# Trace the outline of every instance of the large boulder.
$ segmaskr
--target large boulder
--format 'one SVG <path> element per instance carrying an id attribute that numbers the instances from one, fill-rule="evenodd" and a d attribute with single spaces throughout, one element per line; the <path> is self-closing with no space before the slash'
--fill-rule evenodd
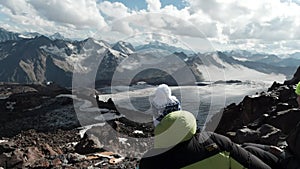
<path id="1" fill-rule="evenodd" d="M 277 145 L 278 141 L 279 142 L 281 134 L 282 134 L 282 131 L 279 129 L 275 127 L 268 124 L 263 124 L 258 130 L 260 134 L 260 137 L 259 142 L 263 144 L 273 145 Z"/>
<path id="2" fill-rule="evenodd" d="M 281 129 L 284 134 L 289 134 L 289 133 L 292 129 L 296 127 L 297 124 L 300 120 L 300 109 L 294 108 L 292 109 L 290 109 L 278 112 L 274 115 L 273 116 L 269 116 L 266 120 L 266 123 L 271 125 L 277 128 Z"/>
<path id="3" fill-rule="evenodd" d="M 253 121 L 258 118 L 263 114 L 267 112 L 275 103 L 277 98 L 269 93 L 264 93 L 260 95 L 247 96 L 245 97 L 241 104 L 242 112 L 241 118 L 243 119 L 244 124 L 247 124 Z"/>
<path id="4" fill-rule="evenodd" d="M 102 148 L 105 146 L 101 144 L 98 138 L 91 134 L 85 134 L 81 141 L 75 146 L 75 151 L 80 154 L 87 154 L 99 152 L 104 150 Z"/>
<path id="5" fill-rule="evenodd" d="M 237 105 L 234 103 L 227 107 L 222 111 L 214 115 L 211 119 L 206 125 L 206 130 L 211 131 L 213 131 L 214 129 L 215 123 L 218 123 L 217 127 L 215 130 L 217 132 L 221 134 L 224 134 L 229 131 L 235 131 L 235 130 L 240 128 L 244 125 L 241 118 L 241 105 Z"/>
<path id="6" fill-rule="evenodd" d="M 279 140 L 279 136 L 281 135 L 281 130 L 276 128 L 272 126 L 267 124 L 263 124 L 262 126 L 255 130 L 248 128 L 238 129 L 234 138 L 232 139 L 236 142 L 239 143 L 252 142 L 264 144 L 270 144 L 275 145 L 277 144 Z"/>
<path id="7" fill-rule="evenodd" d="M 229 131 L 236 131 L 236 130 L 248 125 L 250 123 L 261 117 L 262 115 L 267 113 L 272 110 L 272 107 L 277 104 L 275 104 L 277 101 L 278 97 L 271 93 L 267 92 L 268 93 L 261 93 L 260 95 L 246 96 L 243 100 L 242 102 L 237 105 L 236 104 L 232 104 L 227 107 L 221 112 L 214 115 L 208 124 L 207 123 L 208 128 L 217 121 L 219 120 L 219 123 L 215 131 L 220 134 L 224 134 Z"/>

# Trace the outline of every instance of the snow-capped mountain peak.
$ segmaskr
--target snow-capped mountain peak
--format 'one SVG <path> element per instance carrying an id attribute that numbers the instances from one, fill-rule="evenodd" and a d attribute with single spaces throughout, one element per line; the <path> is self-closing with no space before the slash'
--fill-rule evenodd
<path id="1" fill-rule="evenodd" d="M 134 48 L 130 43 L 122 41 L 118 41 L 120 42 L 115 43 L 112 48 L 113 49 L 120 52 L 127 54 L 131 54 L 134 53 L 135 49 Z"/>
<path id="2" fill-rule="evenodd" d="M 193 52 L 189 50 L 184 49 L 180 47 L 173 46 L 162 42 L 156 41 L 152 41 L 147 44 L 140 45 L 135 47 L 136 51 L 136 52 L 141 53 L 155 53 L 165 55 L 163 56 L 169 55 L 176 52 L 183 52 L 187 54 L 192 54 Z"/>
<path id="3" fill-rule="evenodd" d="M 58 32 L 54 33 L 54 34 L 49 36 L 50 39 L 55 40 L 57 39 L 62 40 L 66 40 L 66 38 L 62 35 L 59 33 Z"/>
<path id="4" fill-rule="evenodd" d="M 72 80 L 72 74 L 77 73 L 84 74 L 93 71 L 97 71 L 96 84 L 109 85 L 112 78 L 116 72 L 123 73 L 122 77 L 126 81 L 130 74 L 136 74 L 136 71 L 143 70 L 148 67 L 151 68 L 144 71 L 135 78 L 132 82 L 145 81 L 152 84 L 166 83 L 170 82 L 176 86 L 176 82 L 172 78 L 174 72 L 184 72 L 183 70 L 188 69 L 192 71 L 198 81 L 206 80 L 213 81 L 228 79 L 229 80 L 264 80 L 268 79 L 272 81 L 277 80 L 284 81 L 286 75 L 292 75 L 297 67 L 300 65 L 300 61 L 294 58 L 284 59 L 273 55 L 253 53 L 245 51 L 231 52 L 217 52 L 190 54 L 182 48 L 156 41 L 141 45 L 134 48 L 130 43 L 121 41 L 112 45 L 103 40 L 98 40 L 91 38 L 83 40 L 76 40 L 72 41 L 63 39 L 52 39 L 43 35 L 40 35 L 33 38 L 22 38 L 1 42 L 0 49 L 0 80 L 24 83 L 33 82 L 54 81 L 62 85 L 67 86 L 71 84 Z M 164 72 L 154 68 L 159 66 L 169 71 Z M 0 28 L 0 38 L 2 33 L 7 33 Z M 176 62 L 177 58 L 181 58 L 180 62 Z M 187 83 L 191 84 L 189 80 Z"/>

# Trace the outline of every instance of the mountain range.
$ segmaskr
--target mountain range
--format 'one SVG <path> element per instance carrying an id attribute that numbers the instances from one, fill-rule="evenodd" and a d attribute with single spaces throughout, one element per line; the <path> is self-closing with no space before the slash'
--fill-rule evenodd
<path id="1" fill-rule="evenodd" d="M 243 51 L 239 50 L 241 51 L 229 51 L 223 52 L 228 56 L 230 56 L 236 59 L 237 60 L 243 61 L 247 61 L 258 62 L 276 66 L 286 67 L 291 66 L 297 66 L 299 65 L 300 53 L 295 53 L 291 54 L 284 58 L 277 56 L 279 55 L 271 54 L 254 53 L 247 51 Z"/>
<path id="2" fill-rule="evenodd" d="M 2 42 L 10 40 L 16 40 L 20 39 L 19 34 L 17 33 L 10 32 L 2 28 L 0 28 L 0 42 Z"/>
<path id="3" fill-rule="evenodd" d="M 95 76 L 95 81 L 91 80 L 90 84 L 95 82 L 97 86 L 110 85 L 113 83 L 117 85 L 135 84 L 140 81 L 144 81 L 151 84 L 167 83 L 171 85 L 186 85 L 201 81 L 234 80 L 257 80 L 276 77 L 285 78 L 290 78 L 300 64 L 300 59 L 297 58 L 297 53 L 291 55 L 287 58 L 283 58 L 272 54 L 262 54 L 245 51 L 234 51 L 199 53 L 194 53 L 182 48 L 156 41 L 135 46 L 127 42 L 120 41 L 112 44 L 102 40 L 98 40 L 90 38 L 83 40 L 72 40 L 65 38 L 58 33 L 48 37 L 37 33 L 33 34 L 22 34 L 10 32 L 0 28 L 0 81 L 5 82 L 32 83 L 41 83 L 52 81 L 63 86 L 69 87 L 72 86 L 72 79 L 73 73 L 77 73 L 88 76 Z"/>

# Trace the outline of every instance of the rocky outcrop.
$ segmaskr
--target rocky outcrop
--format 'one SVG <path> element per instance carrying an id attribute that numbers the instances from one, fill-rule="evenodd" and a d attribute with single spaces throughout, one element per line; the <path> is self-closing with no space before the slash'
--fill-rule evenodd
<path id="1" fill-rule="evenodd" d="M 277 145 L 278 143 L 283 141 L 290 132 L 297 124 L 300 120 L 300 111 L 297 107 L 299 106 L 296 101 L 295 86 L 298 77 L 300 79 L 300 70 L 299 67 L 293 79 L 282 84 L 275 82 L 273 84 L 266 92 L 262 92 L 258 94 L 250 96 L 246 96 L 239 104 L 232 104 L 228 106 L 222 111 L 211 118 L 211 121 L 206 125 L 209 126 L 214 123 L 219 119 L 220 120 L 215 131 L 218 133 L 229 136 L 234 141 L 239 143 L 248 142 L 252 142 Z"/>

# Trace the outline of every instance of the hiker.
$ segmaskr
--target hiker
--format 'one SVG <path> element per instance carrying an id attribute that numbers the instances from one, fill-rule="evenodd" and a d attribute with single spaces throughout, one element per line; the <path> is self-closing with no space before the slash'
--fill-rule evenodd
<path id="1" fill-rule="evenodd" d="M 265 145 L 250 143 L 244 143 L 243 146 L 245 149 L 249 151 L 268 164 L 273 168 L 276 169 L 300 169 L 300 122 L 299 122 L 294 130 L 291 131 L 288 136 L 286 142 L 287 142 L 287 146 L 284 150 L 276 146 L 270 145 Z"/>
<path id="2" fill-rule="evenodd" d="M 161 121 L 164 116 L 171 112 L 181 110 L 181 106 L 179 101 L 178 100 L 175 96 L 172 96 L 171 90 L 168 85 L 164 84 L 160 84 L 156 89 L 154 97 L 151 103 L 153 116 L 154 126 L 155 126 Z"/>
<path id="3" fill-rule="evenodd" d="M 298 84 L 296 86 L 295 92 L 297 95 L 297 99 L 296 99 L 298 104 L 298 108 L 300 108 L 300 82 L 298 82 Z"/>
<path id="4" fill-rule="evenodd" d="M 206 132 L 196 133 L 197 123 L 196 125 L 196 120 L 193 114 L 187 111 L 176 111 L 166 115 L 156 127 L 154 131 L 155 136 L 154 139 L 154 148 L 145 153 L 139 164 L 139 169 L 177 169 L 182 168 L 187 169 L 191 168 L 212 169 L 240 169 L 244 168 L 253 169 L 270 169 L 272 168 L 255 156 L 240 146 L 234 143 L 227 137 L 211 132 Z"/>

